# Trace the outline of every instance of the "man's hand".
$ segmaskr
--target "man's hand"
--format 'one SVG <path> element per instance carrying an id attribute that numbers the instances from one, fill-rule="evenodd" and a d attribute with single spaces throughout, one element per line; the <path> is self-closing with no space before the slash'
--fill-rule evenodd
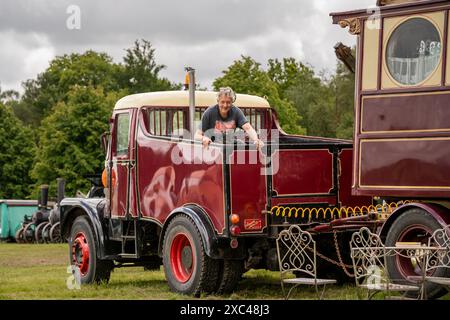
<path id="1" fill-rule="evenodd" d="M 260 139 L 256 139 L 254 142 L 254 144 L 258 150 L 261 150 L 264 146 L 263 140 L 262 142 Z"/>
<path id="2" fill-rule="evenodd" d="M 246 122 L 242 127 L 243 130 L 247 133 L 251 140 L 253 140 L 255 145 L 259 151 L 264 145 L 264 144 L 258 137 L 258 136 L 256 132 L 249 122 Z"/>
<path id="3" fill-rule="evenodd" d="M 208 148 L 209 144 L 212 142 L 211 139 L 205 136 L 202 139 L 202 143 L 204 148 Z"/>

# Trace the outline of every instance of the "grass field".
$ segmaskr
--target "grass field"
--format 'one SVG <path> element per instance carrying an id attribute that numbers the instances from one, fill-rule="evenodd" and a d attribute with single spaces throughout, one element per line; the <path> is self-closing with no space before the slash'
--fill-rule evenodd
<path id="1" fill-rule="evenodd" d="M 0 243 L 0 299 L 169 299 L 192 299 L 192 297 L 176 294 L 170 291 L 162 270 L 158 271 L 144 271 L 142 267 L 133 267 L 116 269 L 112 274 L 109 284 L 95 285 L 84 285 L 78 290 L 71 290 L 67 288 L 66 281 L 70 275 L 67 271 L 68 263 L 67 253 L 68 249 L 67 244 L 49 244 L 37 245 L 12 244 Z M 224 296 L 202 295 L 201 299 L 283 299 L 279 278 L 279 273 L 259 270 L 250 270 L 244 276 L 234 293 Z M 342 300 L 357 299 L 355 288 L 351 285 L 327 287 L 324 298 Z M 316 299 L 315 291 L 310 288 L 300 288 L 294 295 L 293 299 Z M 445 298 L 449 298 L 449 294 Z"/>

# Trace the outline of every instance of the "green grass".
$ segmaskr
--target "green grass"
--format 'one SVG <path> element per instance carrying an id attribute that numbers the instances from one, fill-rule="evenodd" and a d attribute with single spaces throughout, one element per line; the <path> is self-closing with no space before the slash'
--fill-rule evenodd
<path id="1" fill-rule="evenodd" d="M 80 290 L 71 290 L 67 288 L 66 281 L 70 275 L 67 271 L 68 263 L 68 249 L 67 244 L 10 244 L 0 243 L 0 299 L 168 299 L 192 299 L 192 297 L 177 294 L 170 291 L 162 269 L 158 271 L 144 271 L 142 267 L 133 267 L 116 269 L 112 274 L 109 284 L 95 285 L 83 285 Z M 201 299 L 283 299 L 279 278 L 279 273 L 261 270 L 251 270 L 245 274 L 234 293 L 222 296 L 202 295 Z M 357 299 L 356 291 L 353 285 L 345 285 L 343 286 L 328 286 L 325 295 L 325 299 Z M 302 287 L 297 290 L 293 297 L 295 299 L 316 299 L 315 291 L 311 288 Z"/>

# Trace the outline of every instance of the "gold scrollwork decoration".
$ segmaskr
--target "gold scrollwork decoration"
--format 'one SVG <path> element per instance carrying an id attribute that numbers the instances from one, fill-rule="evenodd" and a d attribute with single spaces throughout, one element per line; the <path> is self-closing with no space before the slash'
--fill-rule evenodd
<path id="1" fill-rule="evenodd" d="M 339 25 L 343 28 L 349 27 L 349 33 L 353 35 L 359 35 L 361 31 L 361 26 L 360 19 L 356 18 L 351 18 L 353 19 L 344 19 L 340 21 L 339 20 Z"/>

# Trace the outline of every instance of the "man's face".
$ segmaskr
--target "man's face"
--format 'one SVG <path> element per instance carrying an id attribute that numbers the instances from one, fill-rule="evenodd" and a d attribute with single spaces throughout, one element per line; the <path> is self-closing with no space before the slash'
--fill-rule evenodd
<path id="1" fill-rule="evenodd" d="M 222 116 L 226 116 L 231 108 L 232 104 L 232 98 L 228 96 L 220 96 L 218 103 L 219 109 Z"/>

